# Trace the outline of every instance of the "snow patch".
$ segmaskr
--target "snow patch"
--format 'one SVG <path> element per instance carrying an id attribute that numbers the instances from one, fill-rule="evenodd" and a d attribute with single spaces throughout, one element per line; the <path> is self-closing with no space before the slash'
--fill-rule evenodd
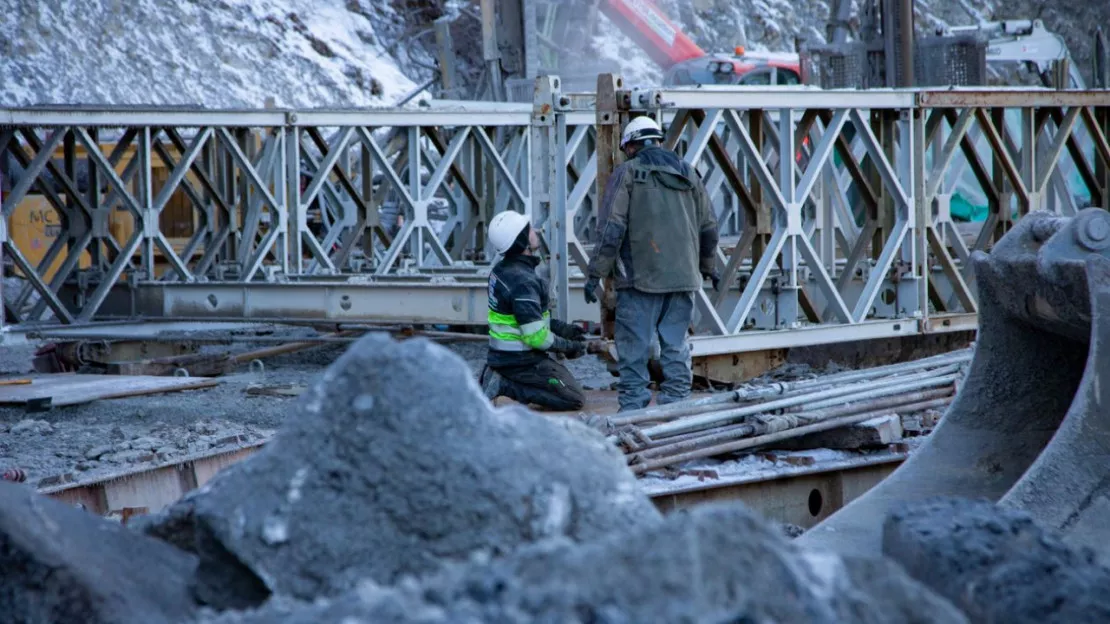
<path id="1" fill-rule="evenodd" d="M 375 27 L 363 13 L 348 10 L 345 0 L 225 0 L 216 3 L 197 0 L 140 0 L 132 2 L 105 0 L 44 0 L 37 2 L 9 1 L 3 11 L 6 18 L 0 22 L 0 52 L 6 61 L 0 65 L 0 91 L 6 106 L 57 105 L 173 105 L 212 108 L 261 108 L 268 105 L 293 108 L 341 108 L 391 105 L 417 86 L 405 76 L 375 36 Z"/>

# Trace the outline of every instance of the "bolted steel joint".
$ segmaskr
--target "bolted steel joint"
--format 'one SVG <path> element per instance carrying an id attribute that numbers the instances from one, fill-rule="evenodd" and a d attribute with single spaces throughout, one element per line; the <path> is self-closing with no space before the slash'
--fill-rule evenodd
<path id="1" fill-rule="evenodd" d="M 1075 230 L 1075 236 L 1078 243 L 1087 250 L 1098 252 L 1110 248 L 1110 213 L 1101 210 L 1085 212 L 1078 216 Z"/>

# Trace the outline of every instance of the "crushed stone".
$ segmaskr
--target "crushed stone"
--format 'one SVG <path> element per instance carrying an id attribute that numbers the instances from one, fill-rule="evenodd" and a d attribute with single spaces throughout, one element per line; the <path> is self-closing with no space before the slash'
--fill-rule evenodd
<path id="1" fill-rule="evenodd" d="M 116 454 L 131 449 L 126 443 L 148 437 L 165 443 L 148 449 L 154 463 L 172 462 L 185 456 L 230 449 L 264 439 L 278 429 L 296 398 L 270 395 L 254 396 L 245 393 L 250 385 L 304 384 L 315 379 L 349 347 L 349 343 L 328 343 L 308 350 L 266 358 L 261 375 L 250 371 L 246 365 L 215 379 L 221 383 L 213 388 L 98 401 L 80 405 L 62 407 L 29 416 L 25 409 L 0 405 L 0 471 L 15 468 L 24 470 L 29 484 L 68 473 L 84 481 L 139 467 L 129 455 L 121 457 Z M 32 358 L 41 341 L 0 345 L 0 375 L 11 376 L 33 373 Z M 596 357 L 590 356 L 564 362 L 588 389 L 608 388 L 614 379 Z M 456 342 L 443 345 L 460 355 L 475 376 L 479 374 L 485 361 L 487 346 L 480 342 Z M 236 352 L 274 346 L 274 342 L 203 346 L 201 351 Z M 279 328 L 267 333 L 273 337 L 285 337 L 291 340 L 313 333 L 305 328 Z M 29 420 L 41 421 L 47 425 L 23 425 L 13 431 L 20 422 Z M 228 337 L 240 332 L 233 330 L 218 333 Z"/>

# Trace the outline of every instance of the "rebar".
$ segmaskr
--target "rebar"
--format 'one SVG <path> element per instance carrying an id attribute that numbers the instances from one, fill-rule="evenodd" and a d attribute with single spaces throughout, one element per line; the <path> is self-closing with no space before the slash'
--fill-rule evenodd
<path id="1" fill-rule="evenodd" d="M 950 387 L 941 389 L 924 390 L 898 396 L 881 398 L 830 409 L 803 412 L 793 416 L 809 424 L 839 417 L 882 410 L 901 412 L 901 408 L 921 402 L 954 396 Z M 760 425 L 754 423 L 732 426 L 725 431 L 703 432 L 699 435 L 691 434 L 683 440 L 669 441 L 664 444 L 636 451 L 630 458 L 630 463 L 636 463 L 645 459 L 661 457 L 692 450 L 755 434 L 761 435 L 769 432 L 760 430 Z"/>
<path id="2" fill-rule="evenodd" d="M 836 373 L 815 378 L 788 382 L 776 382 L 760 388 L 744 388 L 690 400 L 625 412 L 608 421 L 613 427 L 617 427 L 646 422 L 671 420 L 680 417 L 717 410 L 720 405 L 762 400 L 776 396 L 784 397 L 800 391 L 812 391 L 822 387 L 877 378 L 951 364 L 969 362 L 972 358 L 972 352 L 969 348 L 958 351 L 902 363 L 859 370 Z"/>
<path id="3" fill-rule="evenodd" d="M 630 466 L 634 473 L 638 474 L 691 460 L 705 458 L 744 450 L 806 435 L 861 423 L 871 419 L 891 414 L 892 409 L 868 412 L 824 420 L 813 424 L 765 435 L 756 436 L 666 457 L 657 458 L 650 461 Z M 950 402 L 951 398 L 942 398 L 909 405 L 902 408 L 907 414 L 943 406 Z"/>
<path id="4" fill-rule="evenodd" d="M 782 409 L 827 399 L 839 398 L 844 401 L 847 396 L 859 393 L 861 389 L 858 384 L 846 387 L 834 388 L 797 395 L 763 403 L 709 413 L 664 423 L 644 429 L 643 433 L 653 439 L 671 433 L 681 433 L 717 424 L 723 424 L 743 417 L 773 410 Z M 958 363 L 939 370 L 913 374 L 902 377 L 893 377 L 875 382 L 867 382 L 868 391 L 877 391 L 889 388 L 900 387 L 906 391 L 919 389 L 951 382 L 957 377 L 953 373 L 960 368 Z"/>

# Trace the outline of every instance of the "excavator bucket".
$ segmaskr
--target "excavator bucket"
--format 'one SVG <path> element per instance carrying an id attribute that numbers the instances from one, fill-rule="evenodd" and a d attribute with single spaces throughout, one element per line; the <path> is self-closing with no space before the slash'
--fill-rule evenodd
<path id="1" fill-rule="evenodd" d="M 808 545 L 861 554 L 880 553 L 882 525 L 889 511 L 900 503 L 936 496 L 983 498 L 1026 511 L 1045 526 L 1061 530 L 1072 542 L 1103 550 L 1110 548 L 1110 382 L 1104 375 L 1110 368 L 1110 212 L 1087 208 L 1071 219 L 1037 211 L 1025 217 L 997 243 L 989 255 L 977 251 L 971 258 L 979 295 L 979 330 L 974 357 L 963 385 L 935 431 L 920 448 L 888 478 L 799 538 Z"/>

